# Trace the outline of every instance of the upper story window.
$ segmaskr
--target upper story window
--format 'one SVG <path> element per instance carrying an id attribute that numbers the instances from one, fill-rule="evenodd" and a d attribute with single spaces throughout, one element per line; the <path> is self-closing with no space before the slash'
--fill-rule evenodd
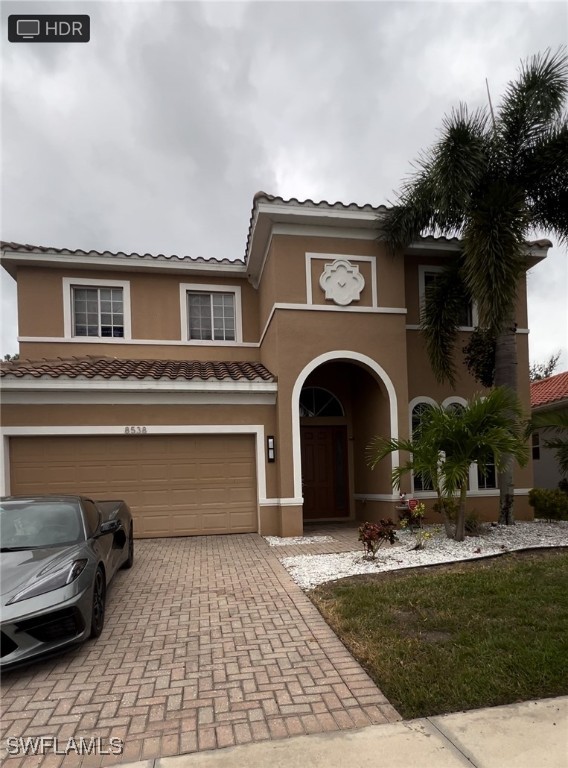
<path id="1" fill-rule="evenodd" d="M 233 343 L 242 341 L 241 320 L 241 299 L 240 286 L 209 285 L 199 284 L 180 284 L 180 306 L 182 322 L 182 340 L 197 343 Z"/>
<path id="2" fill-rule="evenodd" d="M 97 279 L 63 278 L 64 304 L 64 334 L 67 339 L 95 340 L 99 339 L 119 341 L 131 338 L 130 305 L 130 285 L 128 281 Z"/>
<path id="3" fill-rule="evenodd" d="M 189 326 L 188 331 L 189 339 L 225 341 L 235 341 L 235 310 L 234 293 L 227 293 L 187 292 Z"/>
<path id="4" fill-rule="evenodd" d="M 419 269 L 419 282 L 420 304 L 421 308 L 423 308 L 427 299 L 429 290 L 434 286 L 440 275 L 443 271 L 443 267 L 437 266 L 421 266 Z M 467 303 L 464 302 L 458 322 L 459 327 L 473 327 L 477 320 L 475 314 L 474 307 L 471 302 Z"/>
<path id="5" fill-rule="evenodd" d="M 532 435 L 532 442 L 531 446 L 532 450 L 532 457 L 533 461 L 540 460 L 540 436 L 538 432 L 534 432 Z"/>
<path id="6" fill-rule="evenodd" d="M 124 315 L 123 292 L 122 288 L 90 288 L 77 286 L 72 288 L 73 300 L 73 336 L 82 336 L 124 338 Z"/>

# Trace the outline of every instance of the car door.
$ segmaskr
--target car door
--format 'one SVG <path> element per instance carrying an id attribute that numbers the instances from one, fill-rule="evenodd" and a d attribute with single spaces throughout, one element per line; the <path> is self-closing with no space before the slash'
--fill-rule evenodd
<path id="1" fill-rule="evenodd" d="M 115 562 L 119 556 L 116 549 L 112 548 L 113 540 L 113 535 L 111 534 L 95 537 L 100 528 L 103 518 L 100 511 L 94 502 L 89 499 L 82 499 L 82 506 L 88 535 L 93 544 L 93 548 L 96 553 L 104 562 L 107 582 L 109 582 L 117 566 Z"/>

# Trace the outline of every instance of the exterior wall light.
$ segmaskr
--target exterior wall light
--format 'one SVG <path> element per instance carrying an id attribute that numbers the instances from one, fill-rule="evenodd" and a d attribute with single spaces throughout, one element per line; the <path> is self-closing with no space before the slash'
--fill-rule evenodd
<path id="1" fill-rule="evenodd" d="M 275 440 L 274 436 L 267 436 L 267 461 L 271 463 L 275 461 Z"/>

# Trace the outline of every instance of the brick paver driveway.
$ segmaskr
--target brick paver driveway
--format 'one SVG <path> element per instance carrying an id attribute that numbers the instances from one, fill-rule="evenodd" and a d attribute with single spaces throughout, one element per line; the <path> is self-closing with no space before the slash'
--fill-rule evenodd
<path id="1" fill-rule="evenodd" d="M 134 569 L 120 572 L 109 590 L 106 625 L 102 636 L 51 660 L 5 674 L 2 680 L 2 736 L 57 736 L 59 746 L 69 739 L 100 737 L 106 751 L 110 737 L 124 740 L 124 752 L 120 757 L 47 754 L 43 757 L 10 757 L 6 767 L 97 766 L 222 747 L 273 738 L 350 728 L 400 719 L 396 712 L 322 619 L 314 606 L 294 583 L 278 560 L 286 548 L 270 548 L 258 534 L 137 541 Z"/>

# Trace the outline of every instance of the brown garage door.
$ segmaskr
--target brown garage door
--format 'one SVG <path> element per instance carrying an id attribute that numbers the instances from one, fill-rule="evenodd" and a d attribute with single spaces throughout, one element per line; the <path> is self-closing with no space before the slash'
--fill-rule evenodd
<path id="1" fill-rule="evenodd" d="M 97 499 L 123 498 L 132 508 L 136 536 L 141 537 L 182 536 L 204 534 L 253 532 L 257 530 L 257 510 L 254 443 L 251 435 L 213 435 L 177 436 L 16 437 L 10 439 L 11 493 L 15 495 L 36 494 L 82 494 Z"/>

